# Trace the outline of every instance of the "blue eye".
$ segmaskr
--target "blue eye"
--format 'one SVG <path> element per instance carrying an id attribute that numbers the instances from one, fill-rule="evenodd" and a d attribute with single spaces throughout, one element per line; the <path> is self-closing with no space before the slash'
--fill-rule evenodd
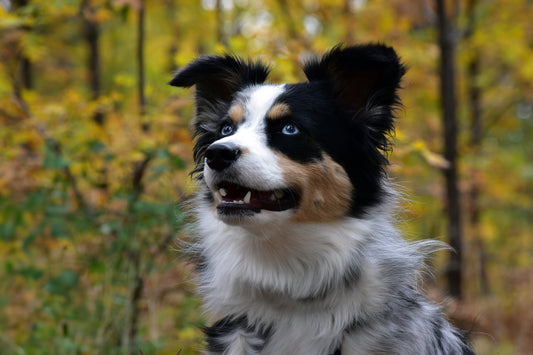
<path id="1" fill-rule="evenodd" d="M 283 127 L 281 132 L 286 135 L 295 135 L 299 133 L 300 132 L 296 125 L 290 123 L 288 124 L 287 124 Z"/>
<path id="2" fill-rule="evenodd" d="M 234 131 L 234 130 L 233 126 L 229 123 L 225 123 L 220 130 L 220 134 L 223 136 L 227 136 L 232 134 Z"/>

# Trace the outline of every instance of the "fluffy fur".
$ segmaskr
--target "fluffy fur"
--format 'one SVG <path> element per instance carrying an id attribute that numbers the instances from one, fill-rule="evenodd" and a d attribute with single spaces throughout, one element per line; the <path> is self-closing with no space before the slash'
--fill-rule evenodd
<path id="1" fill-rule="evenodd" d="M 196 137 L 194 156 L 197 165 L 194 171 L 199 187 L 195 206 L 197 240 L 193 247 L 200 292 L 204 298 L 206 311 L 221 318 L 205 330 L 208 354 L 318 354 L 472 354 L 459 333 L 442 317 L 440 309 L 429 302 L 416 288 L 424 257 L 437 243 L 429 241 L 414 243 L 403 240 L 394 226 L 394 193 L 387 178 L 386 169 L 395 109 L 399 104 L 397 92 L 405 70 L 393 49 L 382 45 L 371 44 L 351 47 L 337 46 L 323 56 L 308 61 L 303 68 L 309 82 L 281 85 L 265 83 L 269 70 L 264 64 L 229 56 L 207 56 L 199 58 L 178 72 L 169 84 L 183 87 L 196 86 L 196 115 L 193 123 Z"/>

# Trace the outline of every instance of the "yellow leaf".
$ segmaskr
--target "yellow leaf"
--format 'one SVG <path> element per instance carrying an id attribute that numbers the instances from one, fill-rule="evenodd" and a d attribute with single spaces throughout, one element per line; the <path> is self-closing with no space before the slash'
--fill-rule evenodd
<path id="1" fill-rule="evenodd" d="M 430 166 L 441 169 L 448 169 L 450 165 L 448 161 L 441 155 L 433 152 L 428 148 L 424 141 L 418 140 L 412 144 L 412 148 L 415 152 L 419 153 L 422 157 Z"/>
<path id="2" fill-rule="evenodd" d="M 70 166 L 70 170 L 71 172 L 74 176 L 81 175 L 84 169 L 84 163 L 79 161 L 73 161 Z"/>
<path id="3" fill-rule="evenodd" d="M 414 151 L 422 151 L 427 149 L 425 142 L 421 140 L 415 140 L 417 141 L 413 142 L 412 147 Z"/>
<path id="4" fill-rule="evenodd" d="M 423 157 L 430 166 L 441 169 L 447 169 L 451 166 L 450 165 L 449 161 L 442 156 L 442 155 L 432 152 L 428 149 L 421 151 Z"/>
<path id="5" fill-rule="evenodd" d="M 202 336 L 202 332 L 198 329 L 195 327 L 188 327 L 179 332 L 178 331 L 178 336 L 181 341 L 189 341 L 200 340 Z"/>
<path id="6" fill-rule="evenodd" d="M 133 87 L 136 84 L 136 80 L 134 76 L 127 73 L 117 73 L 113 78 L 113 82 L 118 85 L 127 88 Z"/>
<path id="7" fill-rule="evenodd" d="M 111 11 L 105 8 L 99 8 L 96 13 L 96 15 L 95 17 L 97 22 L 103 22 L 111 19 L 113 14 Z"/>
<path id="8" fill-rule="evenodd" d="M 127 159 L 131 161 L 141 161 L 145 158 L 145 154 L 139 151 L 132 151 L 127 155 Z"/>

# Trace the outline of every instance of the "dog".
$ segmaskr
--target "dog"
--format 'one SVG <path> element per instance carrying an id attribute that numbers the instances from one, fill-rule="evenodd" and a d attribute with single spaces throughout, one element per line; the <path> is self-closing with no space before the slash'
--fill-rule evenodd
<path id="1" fill-rule="evenodd" d="M 262 62 L 229 55 L 200 57 L 177 72 L 169 84 L 178 87 L 195 87 L 194 152 L 195 167 L 192 173 L 199 186 L 194 209 L 196 238 L 191 248 L 206 311 L 221 318 L 205 329 L 208 354 L 323 355 L 344 354 L 473 354 L 460 333 L 445 320 L 439 307 L 428 301 L 417 288 L 425 256 L 438 245 L 435 241 L 407 242 L 395 227 L 395 201 L 399 199 L 387 174 L 388 159 L 396 112 L 401 105 L 397 92 L 406 69 L 392 48 L 374 43 L 354 46 L 338 45 L 322 56 L 310 59 L 302 67 L 308 82 L 289 84 L 265 83 L 270 68 Z"/>

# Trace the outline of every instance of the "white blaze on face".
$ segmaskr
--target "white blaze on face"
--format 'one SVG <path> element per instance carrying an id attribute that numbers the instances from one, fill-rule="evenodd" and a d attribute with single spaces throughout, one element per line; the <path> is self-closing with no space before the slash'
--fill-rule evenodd
<path id="1" fill-rule="evenodd" d="M 250 88 L 250 93 L 245 93 L 245 95 L 249 97 L 246 102 L 247 120 L 251 126 L 258 127 L 264 131 L 265 121 L 265 116 L 279 95 L 285 92 L 284 85 L 264 85 Z"/>
<path id="2" fill-rule="evenodd" d="M 214 143 L 222 143 L 227 142 L 237 145 L 243 154 L 232 166 L 239 175 L 241 181 L 251 188 L 262 190 L 268 190 L 286 187 L 283 177 L 283 173 L 279 165 L 278 156 L 268 146 L 266 132 L 265 116 L 279 95 L 284 92 L 284 85 L 263 85 L 252 87 L 243 92 L 239 104 L 244 106 L 244 113 L 243 122 L 237 127 L 237 131 L 233 135 L 220 139 Z M 215 174 L 206 164 L 204 172 L 205 180 L 213 192 L 215 188 L 216 180 Z"/>

